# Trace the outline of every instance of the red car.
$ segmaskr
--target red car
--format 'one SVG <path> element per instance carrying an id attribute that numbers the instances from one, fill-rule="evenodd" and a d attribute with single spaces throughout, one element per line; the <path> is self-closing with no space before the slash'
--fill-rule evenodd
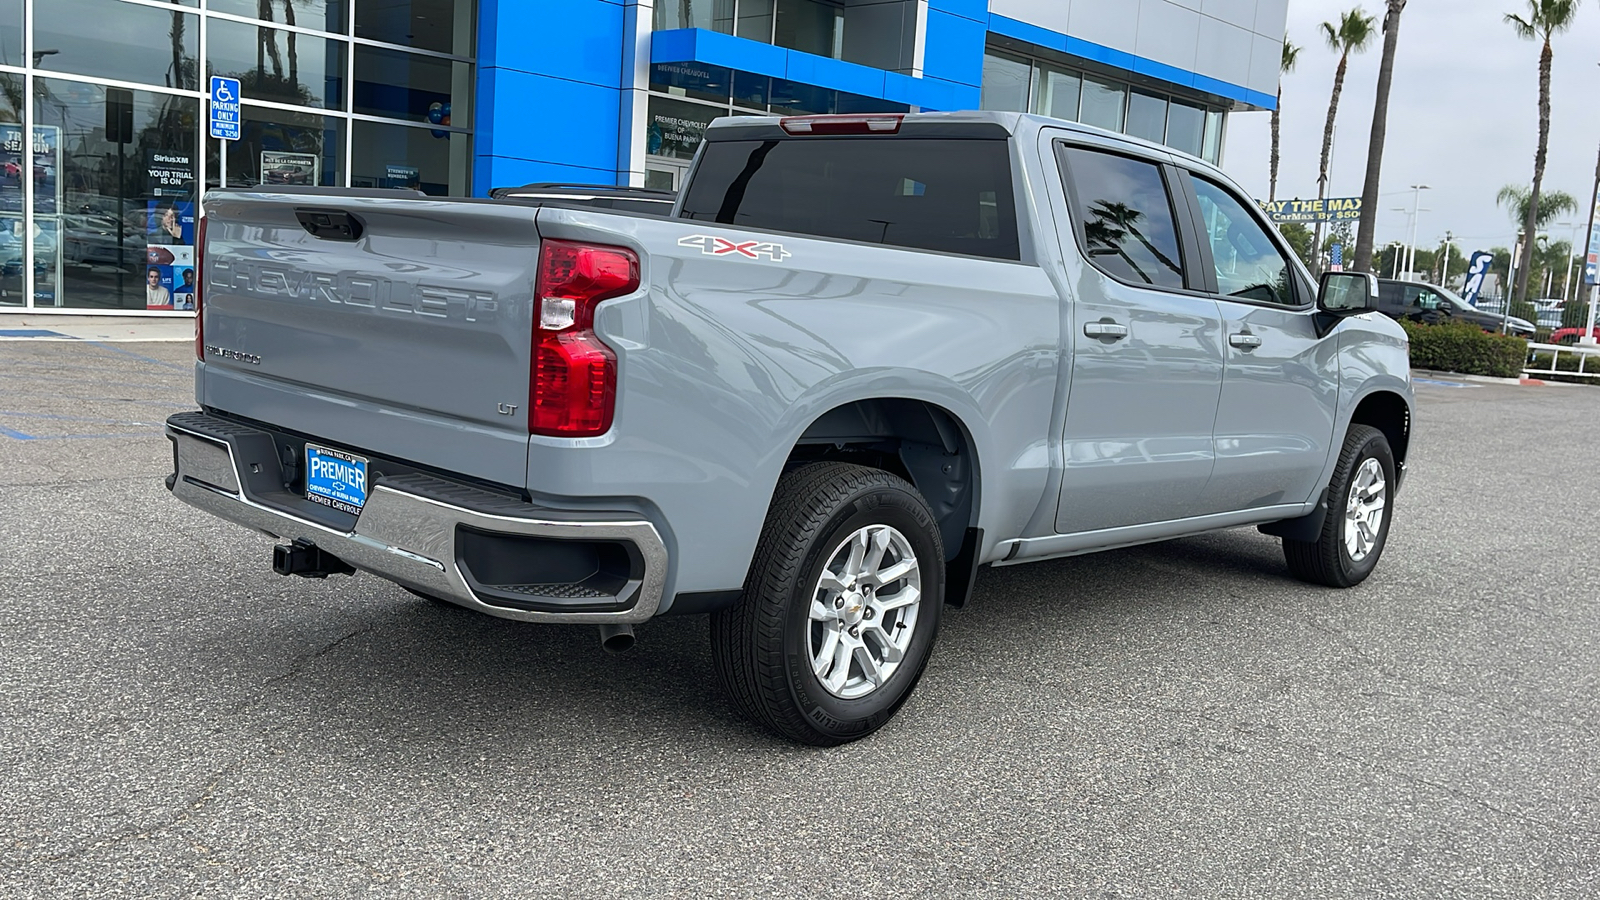
<path id="1" fill-rule="evenodd" d="M 1585 329 L 1578 327 L 1569 327 L 1555 330 L 1551 335 L 1548 342 L 1554 344 L 1577 344 Z M 1590 335 L 1595 339 L 1600 341 L 1600 326 L 1596 326 Z"/>

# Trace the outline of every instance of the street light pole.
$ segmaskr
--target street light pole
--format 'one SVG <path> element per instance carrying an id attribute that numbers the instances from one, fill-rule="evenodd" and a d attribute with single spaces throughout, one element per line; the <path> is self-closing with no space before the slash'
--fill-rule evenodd
<path id="1" fill-rule="evenodd" d="M 1417 237 L 1417 232 L 1420 216 L 1420 212 L 1425 211 L 1420 209 L 1420 191 L 1432 189 L 1429 185 L 1422 184 L 1410 186 L 1414 193 L 1412 213 L 1410 249 L 1407 264 L 1407 271 L 1414 276 L 1415 272 L 1415 257 Z"/>
<path id="2" fill-rule="evenodd" d="M 1600 247 L 1595 247 L 1595 207 L 1600 207 L 1600 158 L 1595 163 L 1595 195 L 1589 201 L 1589 238 L 1584 249 L 1584 278 L 1581 283 L 1589 284 L 1589 253 L 1600 253 Z M 1578 343 L 1595 345 L 1595 306 L 1600 303 L 1600 285 L 1590 285 L 1589 296 L 1589 320 L 1584 327 L 1584 333 L 1578 336 Z"/>

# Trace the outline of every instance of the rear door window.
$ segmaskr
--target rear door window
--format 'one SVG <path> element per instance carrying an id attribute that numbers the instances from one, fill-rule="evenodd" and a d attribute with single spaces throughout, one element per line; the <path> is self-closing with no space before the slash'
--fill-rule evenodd
<path id="1" fill-rule="evenodd" d="M 1167 289 L 1184 289 L 1184 270 L 1173 207 L 1160 166 L 1152 162 L 1078 147 L 1062 148 L 1074 190 L 1069 192 L 1084 251 L 1092 265 L 1117 279 L 1136 285 Z"/>
<path id="2" fill-rule="evenodd" d="M 682 217 L 727 225 L 1006 260 L 1021 258 L 1009 147 L 1007 141 L 868 137 L 864 138 L 807 138 L 773 141 L 715 141 L 707 143 L 683 201 Z"/>

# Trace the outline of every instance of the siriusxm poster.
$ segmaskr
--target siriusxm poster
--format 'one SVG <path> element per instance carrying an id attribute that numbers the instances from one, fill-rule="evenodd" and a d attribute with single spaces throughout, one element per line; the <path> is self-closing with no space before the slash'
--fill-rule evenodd
<path id="1" fill-rule="evenodd" d="M 146 294 L 146 310 L 194 311 L 194 295 L 196 276 L 194 265 L 195 216 L 193 203 L 181 201 L 149 201 L 146 213 L 146 235 L 147 245 L 144 271 Z"/>

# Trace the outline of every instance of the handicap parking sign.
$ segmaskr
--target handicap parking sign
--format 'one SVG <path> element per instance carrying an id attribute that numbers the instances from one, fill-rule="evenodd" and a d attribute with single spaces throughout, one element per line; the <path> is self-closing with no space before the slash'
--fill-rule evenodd
<path id="1" fill-rule="evenodd" d="M 224 140 L 240 140 L 240 83 L 238 79 L 213 76 L 210 80 L 210 137 Z"/>

